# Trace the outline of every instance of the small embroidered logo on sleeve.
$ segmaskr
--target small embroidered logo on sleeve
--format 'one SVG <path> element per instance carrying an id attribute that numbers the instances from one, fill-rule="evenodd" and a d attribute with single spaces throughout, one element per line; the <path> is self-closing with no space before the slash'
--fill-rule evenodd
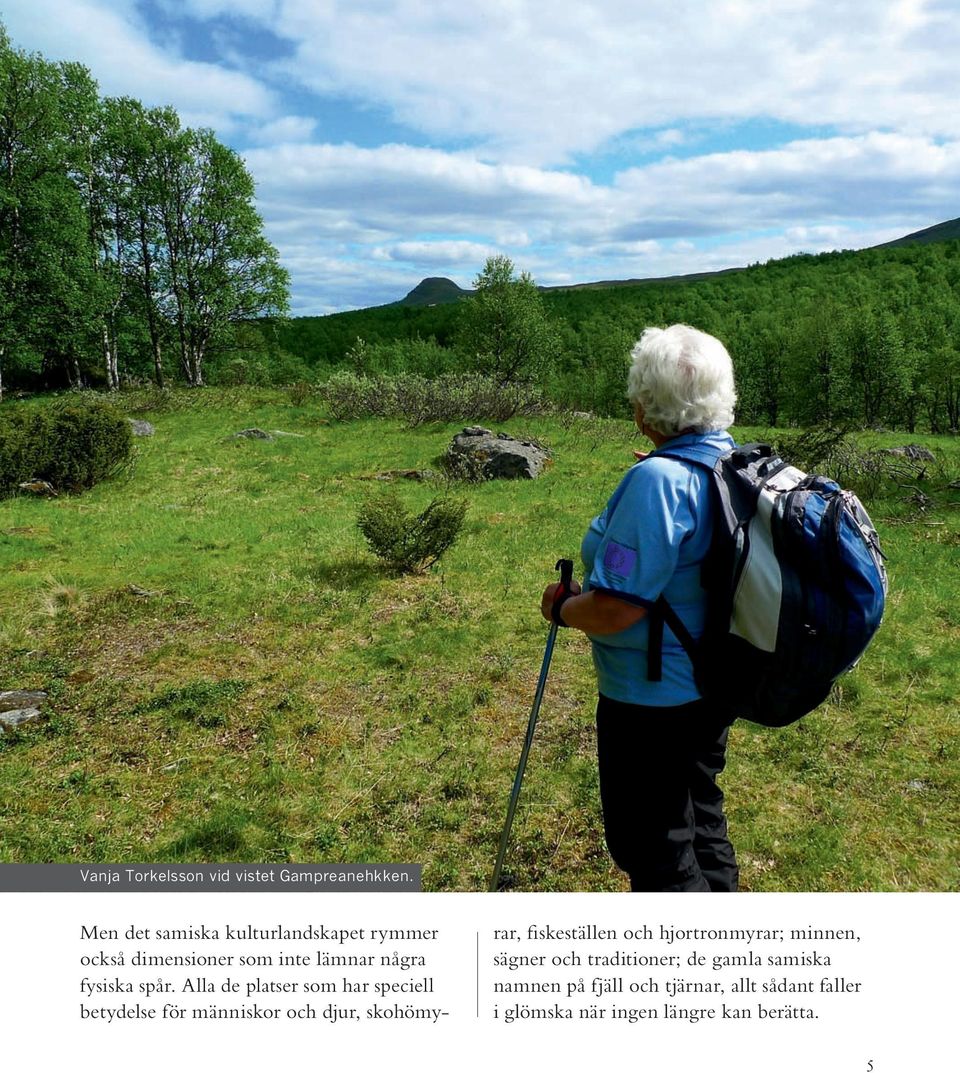
<path id="1" fill-rule="evenodd" d="M 633 549 L 611 541 L 608 545 L 604 554 L 603 563 L 606 570 L 623 578 L 628 578 L 636 562 L 637 552 Z"/>

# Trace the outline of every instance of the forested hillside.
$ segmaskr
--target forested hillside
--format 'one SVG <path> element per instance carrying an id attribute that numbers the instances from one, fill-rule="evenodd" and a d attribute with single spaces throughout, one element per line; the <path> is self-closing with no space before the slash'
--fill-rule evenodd
<path id="1" fill-rule="evenodd" d="M 848 423 L 852 425 L 946 431 L 960 426 L 960 240 L 863 251 L 797 256 L 703 279 L 541 292 L 543 304 L 561 334 L 561 357 L 544 385 L 557 399 L 577 408 L 613 413 L 623 412 L 623 381 L 630 348 L 643 326 L 685 321 L 723 338 L 735 360 L 740 394 L 739 421 L 754 424 Z M 361 372 L 398 372 L 392 341 L 436 341 L 443 365 L 471 362 L 469 353 L 458 353 L 459 304 L 420 309 L 396 305 L 323 317 L 293 319 L 281 333 L 281 346 L 320 371 L 352 361 L 358 337 L 369 345 Z"/>

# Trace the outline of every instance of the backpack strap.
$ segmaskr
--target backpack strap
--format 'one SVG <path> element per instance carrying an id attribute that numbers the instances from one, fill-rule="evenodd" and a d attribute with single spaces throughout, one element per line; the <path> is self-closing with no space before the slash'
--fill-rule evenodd
<path id="1" fill-rule="evenodd" d="M 664 624 L 668 625 L 675 636 L 680 642 L 692 662 L 696 661 L 697 643 L 675 610 L 661 594 L 648 612 L 648 621 L 647 676 L 649 681 L 658 682 L 662 680 L 662 651 Z"/>
<path id="2" fill-rule="evenodd" d="M 673 607 L 660 595 L 648 611 L 647 679 L 656 683 L 662 680 L 662 653 L 664 625 L 668 625 L 694 665 L 697 657 L 697 643 Z M 672 451 L 657 450 L 655 457 L 665 457 L 691 465 L 710 474 L 714 472 L 718 460 L 721 455 L 710 449 L 683 448 Z"/>
<path id="3" fill-rule="evenodd" d="M 664 615 L 661 605 L 662 595 L 648 612 L 647 679 L 652 682 L 658 682 L 662 680 L 662 648 L 664 625 Z"/>

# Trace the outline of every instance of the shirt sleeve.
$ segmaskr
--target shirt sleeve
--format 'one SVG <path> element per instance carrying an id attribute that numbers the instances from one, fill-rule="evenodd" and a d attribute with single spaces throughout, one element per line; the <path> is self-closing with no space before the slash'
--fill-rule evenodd
<path id="1" fill-rule="evenodd" d="M 673 460 L 652 457 L 631 468 L 600 518 L 603 530 L 588 580 L 589 589 L 605 592 L 640 606 L 651 606 L 664 590 L 676 570 L 682 542 L 692 532 L 695 525 L 694 509 L 690 485 L 691 469 Z"/>

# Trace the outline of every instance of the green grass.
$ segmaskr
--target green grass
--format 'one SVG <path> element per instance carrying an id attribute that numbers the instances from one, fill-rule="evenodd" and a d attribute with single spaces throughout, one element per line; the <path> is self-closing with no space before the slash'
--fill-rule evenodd
<path id="1" fill-rule="evenodd" d="M 580 536 L 630 462 L 634 438 L 625 422 L 525 418 L 502 427 L 549 442 L 556 460 L 540 480 L 461 486 L 471 505 L 461 539 L 428 575 L 398 579 L 379 566 L 354 525 L 358 508 L 382 471 L 429 468 L 460 426 L 429 426 L 413 431 L 385 422 L 328 423 L 311 406 L 293 407 L 281 391 L 180 392 L 146 415 L 157 427 L 125 474 L 77 497 L 0 501 L 0 688 L 42 688 L 50 693 L 43 722 L 0 737 L 0 861 L 409 861 L 423 863 L 425 889 L 483 890 L 492 866 L 546 638 L 538 597 L 559 556 L 578 558 Z M 960 441 L 890 435 L 882 443 L 922 442 L 935 448 L 944 464 L 927 484 L 934 503 L 922 514 L 899 493 L 869 504 L 889 558 L 891 595 L 885 624 L 864 660 L 820 711 L 783 732 L 736 725 L 723 782 L 746 890 L 953 890 L 959 888 L 957 682 L 960 497 L 946 482 L 960 470 Z M 619 890 L 625 886 L 604 848 L 596 780 L 593 672 L 586 639 L 570 630 L 560 635 L 506 864 L 518 889 Z M 423 510 L 438 488 L 406 481 L 394 484 L 411 510 Z M 296 433 L 270 442 L 230 438 L 250 425 Z M 152 404 L 126 395 L 131 411 Z"/>

